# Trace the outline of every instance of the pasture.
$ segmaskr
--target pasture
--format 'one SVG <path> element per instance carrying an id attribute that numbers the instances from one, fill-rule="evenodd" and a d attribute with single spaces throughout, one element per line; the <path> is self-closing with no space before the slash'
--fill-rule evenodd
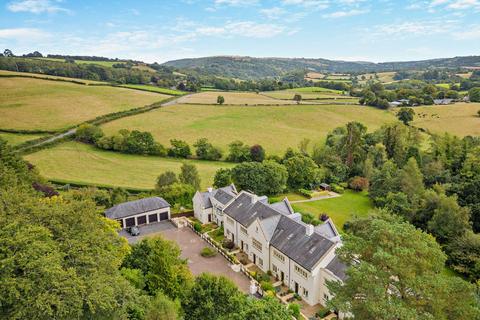
<path id="1" fill-rule="evenodd" d="M 170 97 L 162 94 L 105 86 L 87 86 L 65 82 L 25 78 L 0 78 L 0 128 L 7 129 L 40 130 L 46 130 L 50 131 L 63 129 L 97 117 L 106 114 L 144 106 Z"/>
<path id="2" fill-rule="evenodd" d="M 91 60 L 73 60 L 78 64 L 94 64 L 107 67 L 112 67 L 114 63 L 115 64 L 121 63 L 125 63 L 125 61 L 111 61 Z M 44 57 L 46 58 L 34 58 L 36 59 L 52 61 L 61 62 L 65 62 L 65 59 L 57 58 L 48 58 Z"/>
<path id="3" fill-rule="evenodd" d="M 415 107 L 414 110 L 416 114 L 412 123 L 413 126 L 425 128 L 434 133 L 443 133 L 447 132 L 461 137 L 469 135 L 480 135 L 480 118 L 477 113 L 480 108 L 480 103 L 456 103 L 456 104 L 444 106 L 433 106 Z"/>
<path id="4" fill-rule="evenodd" d="M 164 107 L 150 112 L 113 121 L 102 126 L 106 134 L 112 134 L 123 128 L 131 130 L 135 129 L 151 132 L 158 141 L 167 146 L 170 139 L 182 139 L 192 144 L 199 138 L 206 137 L 214 144 L 227 151 L 229 143 L 235 140 L 240 140 L 250 145 L 261 144 L 266 150 L 267 154 L 282 155 L 288 147 L 296 148 L 302 139 L 307 138 L 311 140 L 312 144 L 323 141 L 328 132 L 351 121 L 358 121 L 364 123 L 371 132 L 386 123 L 396 122 L 394 113 L 369 107 L 349 105 L 312 105 L 266 106 L 251 107 L 243 106 L 193 105 L 183 104 Z"/>
<path id="5" fill-rule="evenodd" d="M 178 103 L 185 104 L 217 104 L 217 96 L 223 96 L 225 100 L 224 104 L 229 105 L 266 105 L 289 104 L 296 104 L 292 101 L 278 100 L 264 95 L 253 92 L 218 92 L 206 91 L 199 93 L 182 97 L 178 101 Z"/>
<path id="6" fill-rule="evenodd" d="M 0 70 L 0 77 L 4 76 L 8 76 L 10 77 L 14 76 L 32 78 L 38 78 L 50 80 L 58 80 L 69 81 L 69 82 L 73 81 L 82 83 L 87 85 L 90 84 L 101 84 L 108 85 L 108 83 L 104 82 L 74 78 L 65 77 L 48 75 L 44 74 L 31 73 L 23 72 L 17 72 L 4 70 Z"/>
<path id="7" fill-rule="evenodd" d="M 172 95 L 177 96 L 185 94 L 186 93 L 182 91 L 165 88 L 149 85 L 143 85 L 128 84 L 124 85 L 121 85 L 121 87 L 133 89 L 142 90 L 146 91 L 159 93 L 168 95 Z"/>
<path id="8" fill-rule="evenodd" d="M 338 229 L 342 229 L 345 222 L 356 216 L 360 217 L 368 215 L 368 212 L 373 209 L 373 204 L 365 192 L 355 192 L 350 190 L 346 190 L 340 197 L 320 200 L 309 202 L 298 203 L 292 204 L 295 211 L 302 213 L 309 213 L 318 218 L 325 212 L 334 222 Z"/>
<path id="9" fill-rule="evenodd" d="M 40 138 L 44 136 L 43 134 L 20 134 L 12 133 L 0 132 L 0 138 L 5 140 L 12 146 L 18 145 L 28 141 Z"/>
<path id="10" fill-rule="evenodd" d="M 185 161 L 196 165 L 200 175 L 202 190 L 212 185 L 215 172 L 220 168 L 228 168 L 235 165 L 231 163 L 194 160 L 184 160 L 151 156 L 131 155 L 101 150 L 90 145 L 74 142 L 68 142 L 32 154 L 26 155 L 25 159 L 38 167 L 42 176 L 53 180 L 74 183 L 81 183 L 109 186 L 144 189 L 153 189 L 156 182 L 156 178 L 162 173 L 169 170 L 179 173 L 181 165 Z"/>

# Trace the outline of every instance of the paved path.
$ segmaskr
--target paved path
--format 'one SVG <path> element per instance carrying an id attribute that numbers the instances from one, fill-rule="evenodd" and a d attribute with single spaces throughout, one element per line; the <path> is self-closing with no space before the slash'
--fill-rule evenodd
<path id="1" fill-rule="evenodd" d="M 317 197 L 312 198 L 304 200 L 289 201 L 293 204 L 298 203 L 313 202 L 315 201 L 327 199 L 339 197 L 342 196 L 339 194 L 334 192 L 330 192 L 328 195 Z"/>
<path id="2" fill-rule="evenodd" d="M 181 257 L 188 260 L 189 268 L 194 275 L 198 275 L 202 273 L 209 273 L 225 277 L 231 280 L 245 293 L 249 292 L 250 281 L 243 273 L 233 271 L 229 262 L 218 252 L 216 256 L 207 258 L 200 255 L 201 250 L 205 247 L 210 246 L 206 241 L 193 232 L 190 228 L 186 227 L 179 229 L 175 228 L 173 224 L 168 221 L 147 225 L 139 227 L 140 231 L 140 235 L 136 237 L 132 237 L 125 231 L 121 231 L 120 235 L 126 237 L 130 244 L 135 243 L 146 237 L 151 236 L 160 235 L 169 240 L 175 241 L 179 246 L 181 250 Z"/>

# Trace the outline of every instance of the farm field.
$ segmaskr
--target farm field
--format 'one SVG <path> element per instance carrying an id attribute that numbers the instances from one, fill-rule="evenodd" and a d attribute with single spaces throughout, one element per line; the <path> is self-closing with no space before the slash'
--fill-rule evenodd
<path id="1" fill-rule="evenodd" d="M 176 95 L 174 96 L 186 94 L 185 93 L 185 92 L 180 91 L 171 89 L 148 85 L 143 85 L 128 84 L 124 85 L 121 85 L 121 87 L 135 89 L 143 90 L 153 92 L 160 93 L 168 95 Z"/>
<path id="2" fill-rule="evenodd" d="M 386 123 L 397 121 L 393 113 L 373 108 L 349 105 L 305 105 L 283 106 L 260 106 L 256 107 L 205 105 L 187 105 L 183 104 L 164 107 L 147 113 L 113 121 L 102 126 L 106 134 L 113 134 L 122 129 L 150 131 L 160 143 L 169 146 L 169 139 L 182 139 L 192 144 L 199 138 L 206 137 L 214 144 L 227 151 L 229 143 L 235 140 L 240 140 L 248 144 L 261 144 L 266 150 L 267 154 L 282 155 L 288 147 L 296 147 L 302 139 L 309 138 L 313 144 L 324 140 L 328 132 L 351 121 L 358 121 L 364 123 L 371 132 Z"/>
<path id="3" fill-rule="evenodd" d="M 356 216 L 366 216 L 371 209 L 373 209 L 373 205 L 367 194 L 364 192 L 355 192 L 350 190 L 346 190 L 340 197 L 308 202 L 291 204 L 295 211 L 302 213 L 309 213 L 318 218 L 321 214 L 326 213 L 333 221 L 337 227 L 337 228 L 342 229 L 345 222 Z"/>
<path id="4" fill-rule="evenodd" d="M 43 79 L 16 78 L 0 78 L 0 128 L 7 129 L 42 130 L 59 130 L 105 114 L 144 106 L 168 98 L 169 96 L 148 92 L 105 86 L 87 86 L 65 82 L 49 81 Z"/>
<path id="5" fill-rule="evenodd" d="M 113 64 L 122 63 L 126 61 L 110 61 L 90 60 L 75 60 L 75 63 L 80 64 L 94 64 L 103 66 L 108 67 L 112 67 Z M 57 58 L 34 58 L 37 59 L 44 60 L 61 62 L 65 62 L 65 59 Z"/>
<path id="6" fill-rule="evenodd" d="M 75 142 L 68 142 L 32 154 L 26 155 L 25 159 L 38 167 L 42 175 L 48 179 L 58 180 L 63 182 L 92 184 L 130 188 L 147 189 L 153 189 L 158 175 L 168 170 L 179 173 L 182 163 L 186 161 L 196 165 L 200 175 L 202 189 L 205 189 L 213 184 L 213 179 L 216 169 L 234 167 L 233 163 L 165 158 L 151 156 L 131 155 L 101 150 L 93 146 Z"/>
<path id="7" fill-rule="evenodd" d="M 183 97 L 178 100 L 178 103 L 185 104 L 217 104 L 217 98 L 219 95 L 223 96 L 225 100 L 224 104 L 229 105 L 266 105 L 289 104 L 294 104 L 297 102 L 291 101 L 279 100 L 259 94 L 252 92 L 217 92 L 207 91 Z"/>
<path id="8" fill-rule="evenodd" d="M 28 141 L 43 137 L 45 135 L 41 134 L 22 134 L 10 133 L 0 132 L 0 138 L 5 140 L 12 146 L 14 146 L 25 142 Z"/>
<path id="9" fill-rule="evenodd" d="M 74 78 L 65 77 L 48 75 L 44 74 L 31 73 L 23 72 L 17 72 L 4 70 L 0 70 L 0 77 L 3 76 L 10 76 L 29 77 L 33 77 L 38 78 L 55 80 L 74 81 L 83 83 L 88 85 L 89 84 L 103 84 L 108 85 L 108 83 L 104 82 Z"/>
<path id="10" fill-rule="evenodd" d="M 378 74 L 377 72 L 378 80 L 383 83 L 388 83 L 396 81 L 393 78 L 396 72 L 379 72 Z M 360 83 L 365 83 L 369 80 L 371 79 L 375 79 L 375 73 L 368 73 L 366 74 L 358 75 L 357 80 L 358 78 Z M 362 80 L 362 76 L 365 76 L 365 80 Z"/>
<path id="11" fill-rule="evenodd" d="M 414 110 L 416 114 L 412 125 L 427 129 L 434 133 L 442 133 L 447 132 L 451 134 L 460 136 L 475 135 L 480 135 L 480 118 L 477 113 L 480 108 L 480 103 L 456 103 L 456 104 L 445 106 L 435 106 L 415 107 Z"/>

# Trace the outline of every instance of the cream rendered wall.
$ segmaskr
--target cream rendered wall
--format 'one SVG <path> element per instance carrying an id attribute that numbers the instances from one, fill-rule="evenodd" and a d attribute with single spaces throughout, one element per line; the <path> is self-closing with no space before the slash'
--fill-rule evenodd
<path id="1" fill-rule="evenodd" d="M 212 209 L 210 208 L 206 209 L 203 207 L 203 203 L 201 194 L 197 191 L 193 199 L 194 213 L 195 218 L 199 220 L 202 224 L 204 224 L 208 223 L 208 215 L 212 213 Z"/>
<path id="2" fill-rule="evenodd" d="M 266 239 L 265 234 L 257 218 L 247 229 L 250 240 L 249 247 L 249 259 L 253 262 L 253 254 L 255 254 L 257 258 L 255 263 L 262 271 L 267 272 L 269 269 L 270 260 L 269 247 L 269 243 Z M 262 250 L 260 251 L 254 246 L 252 239 L 255 239 L 262 244 Z M 259 263 L 259 258 L 262 258 L 263 263 L 261 266 Z"/>

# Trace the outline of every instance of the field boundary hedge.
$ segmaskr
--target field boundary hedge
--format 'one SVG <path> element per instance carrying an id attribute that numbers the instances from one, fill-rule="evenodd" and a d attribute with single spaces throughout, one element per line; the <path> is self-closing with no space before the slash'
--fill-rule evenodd
<path id="1" fill-rule="evenodd" d="M 76 188 L 91 187 L 95 187 L 99 189 L 114 190 L 112 189 L 120 188 L 126 190 L 127 192 L 136 194 L 144 192 L 151 192 L 155 190 L 154 188 L 150 189 L 138 188 L 127 187 L 123 187 L 105 184 L 101 184 L 84 182 L 76 181 L 72 181 L 61 179 L 48 179 L 49 182 L 57 186 L 63 187 L 67 185 Z"/>

